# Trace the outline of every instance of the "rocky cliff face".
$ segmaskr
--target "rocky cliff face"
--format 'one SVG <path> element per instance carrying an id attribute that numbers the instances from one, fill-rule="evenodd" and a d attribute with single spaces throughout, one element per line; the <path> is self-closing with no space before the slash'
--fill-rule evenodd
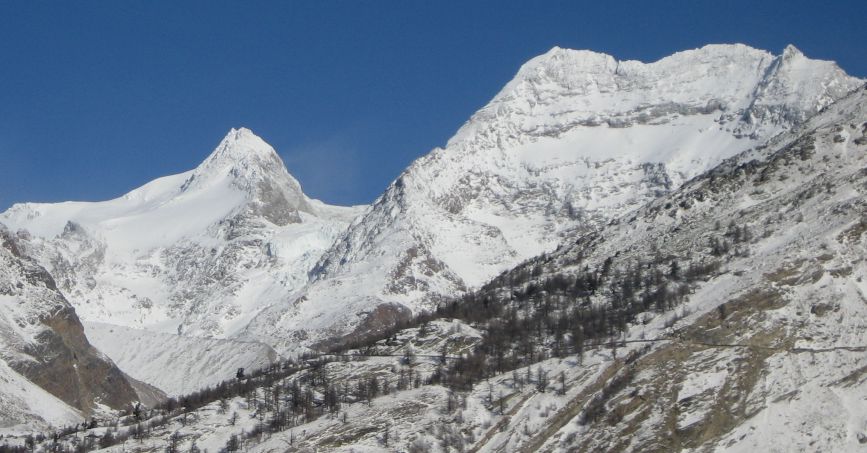
<path id="1" fill-rule="evenodd" d="M 12 424 L 31 420 L 30 417 L 51 422 L 57 421 L 57 413 L 65 421 L 75 420 L 76 415 L 69 407 L 77 409 L 81 415 L 88 415 L 101 405 L 116 409 L 126 409 L 138 398 L 122 372 L 106 357 L 89 344 L 74 309 L 66 300 L 47 271 L 21 252 L 20 239 L 0 224 L 0 346 L 0 358 L 8 368 L 58 399 L 46 398 L 39 404 L 26 403 L 14 409 L 31 408 L 29 415 L 26 410 L 4 423 Z M 16 390 L 0 385 L 0 393 L 15 394 Z M 0 401 L 10 396 L 0 396 Z M 10 380 L 4 379 L 5 383 L 10 384 Z"/>
<path id="2" fill-rule="evenodd" d="M 473 288 L 526 259 L 554 249 L 567 237 L 592 230 L 669 192 L 727 158 L 764 143 L 769 138 L 796 125 L 860 84 L 830 62 L 810 60 L 790 45 L 779 57 L 742 45 L 713 45 L 676 54 L 653 63 L 618 61 L 609 55 L 556 48 L 528 62 L 494 99 L 472 117 L 442 149 L 437 149 L 413 163 L 358 221 L 354 222 L 311 271 L 313 282 L 287 303 L 277 305 L 255 317 L 243 335 L 278 342 L 280 348 L 291 348 L 352 332 L 381 304 L 395 313 L 430 309 L 443 297 Z"/>

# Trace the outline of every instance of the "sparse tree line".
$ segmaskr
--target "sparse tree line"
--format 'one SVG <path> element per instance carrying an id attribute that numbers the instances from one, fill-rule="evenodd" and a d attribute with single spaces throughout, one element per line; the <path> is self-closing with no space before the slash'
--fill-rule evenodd
<path id="1" fill-rule="evenodd" d="M 555 261 L 545 256 L 527 262 L 502 274 L 477 291 L 440 305 L 434 312 L 424 314 L 385 333 L 378 338 L 388 338 L 404 328 L 422 326 L 433 320 L 447 318 L 460 319 L 482 330 L 484 334 L 480 343 L 473 352 L 448 363 L 444 360 L 431 377 L 431 383 L 442 384 L 460 390 L 468 390 L 481 381 L 498 374 L 525 367 L 551 357 L 570 355 L 582 356 L 586 347 L 611 342 L 624 334 L 630 324 L 646 323 L 650 318 L 641 314 L 668 312 L 683 303 L 699 281 L 719 273 L 723 263 L 729 256 L 744 256 L 749 252 L 748 244 L 755 239 L 749 226 L 731 223 L 725 230 L 718 223 L 708 235 L 706 248 L 697 257 L 664 255 L 656 251 L 645 258 L 624 259 L 616 255 L 609 257 L 596 267 L 580 266 L 585 258 L 579 254 L 566 264 L 581 269 L 577 272 L 558 271 Z M 590 242 L 595 239 L 586 237 L 579 241 Z"/>
<path id="2" fill-rule="evenodd" d="M 337 361 L 364 360 L 364 356 L 337 356 L 304 355 L 297 360 L 286 360 L 248 374 L 241 368 L 235 378 L 178 398 L 171 398 L 153 408 L 149 409 L 137 404 L 112 420 L 91 419 L 84 423 L 58 429 L 49 435 L 39 434 L 26 437 L 24 446 L 0 444 L 0 453 L 41 451 L 62 452 L 85 452 L 131 442 L 141 443 L 155 435 L 165 435 L 164 427 L 173 421 L 185 426 L 197 420 L 196 410 L 218 401 L 217 412 L 225 415 L 228 423 L 233 426 L 240 420 L 238 413 L 230 410 L 230 399 L 243 397 L 247 409 L 256 420 L 251 429 L 230 438 L 224 451 L 238 451 L 249 442 L 257 443 L 277 432 L 282 432 L 327 414 L 348 422 L 347 413 L 339 413 L 344 404 L 367 403 L 380 396 L 430 383 L 430 376 L 424 376 L 412 367 L 409 358 L 402 359 L 404 365 L 393 367 L 393 378 L 375 375 L 338 382 L 329 378 L 325 370 L 326 364 Z M 178 446 L 183 440 L 176 432 L 169 436 L 165 451 L 169 453 L 180 452 Z M 103 434 L 94 434 L 98 428 Z"/>

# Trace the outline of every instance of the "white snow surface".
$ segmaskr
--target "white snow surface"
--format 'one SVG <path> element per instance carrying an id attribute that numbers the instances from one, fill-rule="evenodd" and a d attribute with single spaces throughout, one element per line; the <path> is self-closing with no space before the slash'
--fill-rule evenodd
<path id="1" fill-rule="evenodd" d="M 238 369 L 252 370 L 266 367 L 277 359 L 276 353 L 267 344 L 208 338 L 194 338 L 172 334 L 160 333 L 101 323 L 91 323 L 85 322 L 85 331 L 91 344 L 111 358 L 120 369 L 136 379 L 157 387 L 169 396 L 181 396 L 234 378 Z"/>

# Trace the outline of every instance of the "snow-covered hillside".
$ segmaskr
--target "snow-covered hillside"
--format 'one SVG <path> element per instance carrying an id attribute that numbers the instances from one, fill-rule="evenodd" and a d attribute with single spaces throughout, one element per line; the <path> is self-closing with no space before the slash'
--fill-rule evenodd
<path id="1" fill-rule="evenodd" d="M 40 429 L 46 429 L 53 426 L 60 426 L 78 423 L 84 419 L 82 413 L 9 368 L 5 361 L 0 360 L 0 435 L 7 434 L 15 434 Z"/>
<path id="2" fill-rule="evenodd" d="M 352 224 L 312 270 L 313 282 L 302 289 L 295 298 L 273 306 L 256 317 L 241 335 L 270 342 L 282 351 L 329 341 L 345 333 L 369 331 L 432 306 L 439 300 L 479 286 L 501 271 L 555 247 L 577 231 L 589 231 L 672 190 L 729 157 L 764 143 L 767 139 L 794 126 L 861 84 L 830 62 L 810 60 L 791 45 L 779 56 L 741 45 L 712 45 L 676 54 L 653 63 L 619 61 L 605 54 L 556 48 L 524 65 L 512 81 L 457 132 L 444 149 L 436 149 L 415 162 L 395 180 L 365 215 Z"/>
<path id="3" fill-rule="evenodd" d="M 243 326 L 264 306 L 283 299 L 307 282 L 307 273 L 340 232 L 364 207 L 335 208 L 305 196 L 272 147 L 246 129 L 232 130 L 202 164 L 189 172 L 157 179 L 116 199 L 103 202 L 72 202 L 53 204 L 16 204 L 0 216 L 13 231 L 26 230 L 25 248 L 46 267 L 84 320 L 196 336 L 228 336 Z"/>

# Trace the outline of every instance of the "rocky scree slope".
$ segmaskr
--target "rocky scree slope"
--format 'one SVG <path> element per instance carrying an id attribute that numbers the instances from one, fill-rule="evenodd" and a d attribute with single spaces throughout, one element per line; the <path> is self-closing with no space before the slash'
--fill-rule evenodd
<path id="1" fill-rule="evenodd" d="M 832 63 L 808 59 L 791 45 L 779 56 L 741 45 L 714 45 L 678 53 L 655 62 L 619 61 L 605 54 L 556 48 L 526 63 L 494 99 L 474 115 L 445 146 L 417 160 L 395 180 L 367 213 L 352 224 L 311 270 L 312 282 L 284 303 L 276 304 L 255 317 L 240 336 L 270 342 L 282 351 L 330 344 L 342 335 L 370 332 L 433 306 L 443 299 L 480 286 L 494 276 L 528 258 L 553 250 L 567 237 L 597 229 L 609 221 L 679 187 L 685 181 L 797 124 L 861 84 Z"/>

